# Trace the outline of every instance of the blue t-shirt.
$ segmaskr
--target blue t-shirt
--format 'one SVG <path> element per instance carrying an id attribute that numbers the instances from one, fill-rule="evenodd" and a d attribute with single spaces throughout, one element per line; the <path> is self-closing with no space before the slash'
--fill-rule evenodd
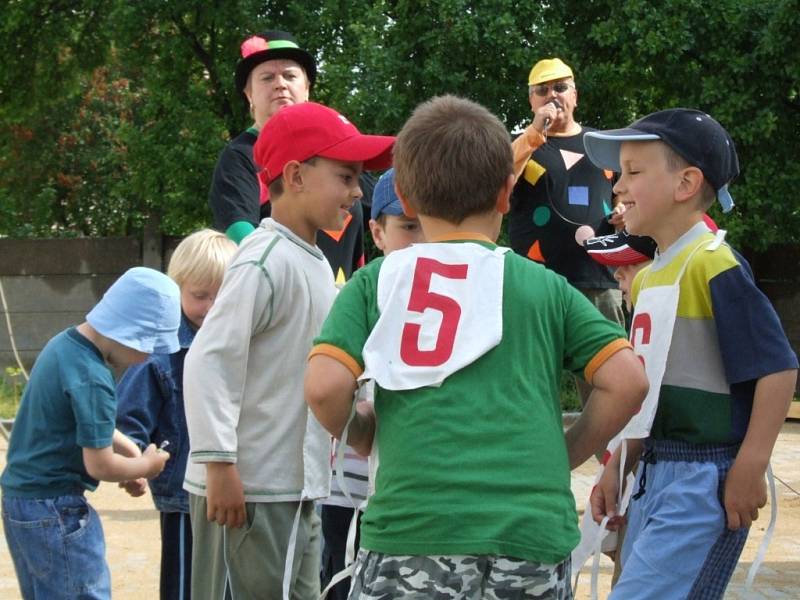
<path id="1" fill-rule="evenodd" d="M 95 490 L 99 482 L 88 475 L 83 462 L 82 448 L 105 448 L 112 445 L 116 413 L 115 381 L 99 350 L 73 327 L 60 333 L 50 340 L 35 362 L 15 420 L 7 455 L 7 466 L 0 478 L 3 494 L 10 497 L 47 498 Z"/>

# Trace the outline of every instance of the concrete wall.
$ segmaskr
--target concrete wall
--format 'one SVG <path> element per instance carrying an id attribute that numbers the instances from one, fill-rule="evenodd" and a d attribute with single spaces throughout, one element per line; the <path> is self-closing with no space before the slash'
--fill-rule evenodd
<path id="1" fill-rule="evenodd" d="M 179 239 L 162 237 L 147 231 L 142 239 L 136 238 L 25 240 L 0 239 L 0 283 L 3 287 L 18 350 L 25 365 L 29 367 L 48 339 L 69 325 L 79 323 L 117 276 L 130 267 L 142 265 L 163 269 Z M 795 351 L 800 351 L 800 247 L 775 247 L 764 253 L 747 253 L 761 287 L 776 307 Z M 3 311 L 0 305 L 0 377 L 6 367 L 15 365 Z"/>
<path id="2" fill-rule="evenodd" d="M 178 240 L 159 237 L 142 240 L 135 237 L 91 239 L 40 239 L 22 240 L 0 239 L 0 281 L 7 305 L 17 350 L 25 366 L 28 370 L 41 349 L 50 338 L 68 326 L 82 322 L 86 314 L 119 275 L 131 267 L 145 265 L 162 270 Z M 8 366 L 16 366 L 9 337 L 5 311 L 0 304 L 0 377 Z"/>

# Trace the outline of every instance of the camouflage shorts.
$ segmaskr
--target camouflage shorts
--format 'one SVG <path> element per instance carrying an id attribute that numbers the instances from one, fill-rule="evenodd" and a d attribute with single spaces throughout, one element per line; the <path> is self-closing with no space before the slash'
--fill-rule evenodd
<path id="1" fill-rule="evenodd" d="M 572 600 L 570 580 L 571 571 L 569 558 L 560 564 L 543 564 L 504 557 L 480 555 L 408 556 L 384 554 L 361 549 L 358 554 L 349 600 L 389 600 L 401 597 L 405 600 L 506 600 L 527 599 Z"/>

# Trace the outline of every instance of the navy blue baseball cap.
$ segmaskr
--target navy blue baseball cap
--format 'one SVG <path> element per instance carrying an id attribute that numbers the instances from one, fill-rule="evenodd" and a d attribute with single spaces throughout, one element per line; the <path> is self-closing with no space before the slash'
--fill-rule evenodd
<path id="1" fill-rule="evenodd" d="M 717 194 L 717 198 L 724 212 L 728 212 L 734 207 L 734 202 L 728 190 L 728 185 L 739 173 L 739 164 L 734 142 L 724 128 L 708 114 L 693 109 L 677 108 L 652 113 L 622 129 L 585 132 L 584 145 L 588 156 L 593 163 L 601 168 L 621 173 L 619 158 L 621 142 L 660 140 L 668 145 L 691 165 L 700 169 Z"/>
<path id="2" fill-rule="evenodd" d="M 404 214 L 400 201 L 394 189 L 395 179 L 395 172 L 394 168 L 389 168 L 380 178 L 376 184 L 373 191 L 371 211 L 371 219 L 377 219 L 381 214 L 385 214 L 393 216 L 400 216 Z"/>

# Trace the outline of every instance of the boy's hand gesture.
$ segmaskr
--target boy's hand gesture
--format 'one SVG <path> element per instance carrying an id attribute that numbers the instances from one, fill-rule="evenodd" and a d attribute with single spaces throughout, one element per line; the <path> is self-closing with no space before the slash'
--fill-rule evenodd
<path id="1" fill-rule="evenodd" d="M 167 461 L 170 457 L 170 454 L 166 451 L 162 449 L 158 449 L 152 442 L 146 449 L 143 454 L 143 457 L 148 461 L 148 469 L 145 474 L 145 478 L 150 479 L 154 478 L 162 472 Z"/>
<path id="2" fill-rule="evenodd" d="M 120 488 L 124 489 L 131 497 L 140 497 L 145 494 L 147 486 L 147 478 L 138 478 L 138 479 L 121 482 L 118 484 Z"/>
<path id="3" fill-rule="evenodd" d="M 612 460 L 605 467 L 600 479 L 596 485 L 592 490 L 590 496 L 590 504 L 592 513 L 592 517 L 596 523 L 600 524 L 605 516 L 610 516 L 606 528 L 611 531 L 616 531 L 624 521 L 624 517 L 617 516 L 617 503 L 619 495 L 620 486 L 619 477 L 619 465 Z"/>
<path id="4" fill-rule="evenodd" d="M 246 512 L 243 488 L 237 466 L 233 463 L 207 463 L 207 518 L 209 522 L 216 522 L 220 525 L 238 528 L 244 526 L 246 522 Z"/>
<path id="5" fill-rule="evenodd" d="M 743 457 L 738 457 L 732 466 L 726 479 L 724 495 L 724 506 L 727 516 L 727 525 L 729 529 L 734 530 L 741 528 L 748 528 L 758 517 L 758 509 L 765 506 L 767 499 L 765 476 L 765 469 L 758 464 Z"/>

